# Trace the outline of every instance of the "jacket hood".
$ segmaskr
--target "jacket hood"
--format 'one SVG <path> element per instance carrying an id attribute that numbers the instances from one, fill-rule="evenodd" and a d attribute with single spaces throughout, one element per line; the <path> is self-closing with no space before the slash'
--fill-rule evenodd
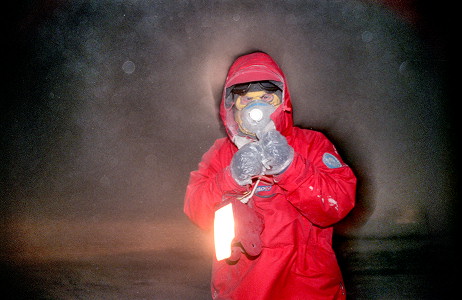
<path id="1" fill-rule="evenodd" d="M 261 52 L 255 52 L 237 58 L 231 66 L 229 70 L 225 81 L 220 108 L 220 115 L 229 137 L 233 141 L 236 136 L 242 135 L 239 130 L 238 124 L 234 121 L 234 104 L 230 93 L 232 85 L 249 82 L 269 80 L 277 84 L 282 90 L 282 102 L 271 116 L 271 118 L 275 124 L 277 130 L 282 134 L 286 136 L 290 134 L 290 131 L 293 125 L 292 110 L 292 106 L 289 92 L 285 76 L 283 72 L 272 58 L 268 54 Z"/>

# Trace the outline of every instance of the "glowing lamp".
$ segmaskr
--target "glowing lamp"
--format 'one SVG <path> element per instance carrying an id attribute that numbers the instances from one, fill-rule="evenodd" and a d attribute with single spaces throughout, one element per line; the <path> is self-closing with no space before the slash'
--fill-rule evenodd
<path id="1" fill-rule="evenodd" d="M 233 209 L 232 202 L 226 205 L 215 211 L 214 228 L 214 238 L 216 257 L 218 261 L 231 257 L 231 248 L 232 242 L 235 237 L 235 227 L 234 220 Z"/>

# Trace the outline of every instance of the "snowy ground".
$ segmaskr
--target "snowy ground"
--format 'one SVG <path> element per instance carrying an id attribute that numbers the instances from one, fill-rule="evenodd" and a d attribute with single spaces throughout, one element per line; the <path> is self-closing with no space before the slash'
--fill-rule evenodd
<path id="1" fill-rule="evenodd" d="M 142 252 L 91 257 L 68 260 L 64 259 L 16 264 L 6 263 L 2 264 L 2 274 L 0 279 L 13 299 L 209 299 L 210 258 L 200 253 L 191 253 L 176 249 L 151 252 Z M 389 239 L 387 240 L 346 240 L 338 242 L 339 261 L 341 262 L 350 299 L 445 299 L 444 294 L 450 292 L 444 287 L 451 281 L 446 270 L 445 259 L 449 253 L 433 247 L 431 242 L 414 239 Z"/>
<path id="2" fill-rule="evenodd" d="M 10 266 L 10 273 L 5 273 L 3 281 L 8 283 L 9 289 L 15 290 L 19 299 L 209 299 L 209 286 L 210 266 L 208 258 L 173 252 L 161 251 L 159 252 L 151 252 L 135 253 L 89 258 L 81 260 L 61 260 Z"/>

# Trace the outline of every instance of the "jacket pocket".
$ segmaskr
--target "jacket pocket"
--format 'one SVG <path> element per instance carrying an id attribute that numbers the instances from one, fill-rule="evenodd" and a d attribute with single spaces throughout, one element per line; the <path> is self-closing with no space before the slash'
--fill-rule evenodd
<path id="1" fill-rule="evenodd" d="M 337 285 L 341 279 L 341 275 L 340 271 L 335 254 L 332 250 L 326 249 L 315 244 L 308 244 L 306 245 L 300 245 L 297 254 L 297 264 L 295 268 L 295 272 L 300 275 L 307 277 L 314 277 L 318 278 L 323 277 L 327 279 L 336 280 Z"/>

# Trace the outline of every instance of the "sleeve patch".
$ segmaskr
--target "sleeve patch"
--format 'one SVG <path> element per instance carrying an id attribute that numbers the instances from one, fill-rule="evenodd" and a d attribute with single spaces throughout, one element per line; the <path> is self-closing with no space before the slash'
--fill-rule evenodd
<path id="1" fill-rule="evenodd" d="M 323 154 L 322 160 L 325 165 L 329 168 L 332 169 L 342 167 L 342 165 L 338 158 L 333 155 L 334 154 L 328 153 L 327 152 Z"/>

